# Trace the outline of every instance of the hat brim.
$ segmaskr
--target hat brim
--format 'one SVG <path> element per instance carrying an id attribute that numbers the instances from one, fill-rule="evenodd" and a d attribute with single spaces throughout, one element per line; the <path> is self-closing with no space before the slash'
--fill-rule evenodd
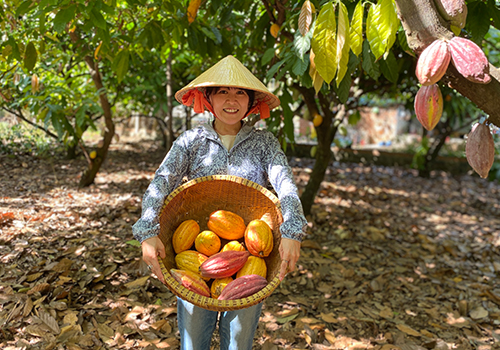
<path id="1" fill-rule="evenodd" d="M 190 83 L 175 93 L 175 97 L 178 102 L 183 104 L 182 97 L 189 91 L 193 89 L 197 89 L 201 91 L 208 87 L 232 87 L 251 90 L 255 91 L 255 104 L 262 102 L 266 103 L 271 110 L 279 106 L 280 102 L 279 98 L 268 90 L 266 86 L 258 79 L 240 62 L 232 56 L 228 56 L 204 72 Z"/>

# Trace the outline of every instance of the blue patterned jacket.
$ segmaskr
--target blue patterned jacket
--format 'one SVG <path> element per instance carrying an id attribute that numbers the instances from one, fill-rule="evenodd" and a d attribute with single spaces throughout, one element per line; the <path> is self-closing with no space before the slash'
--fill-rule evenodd
<path id="1" fill-rule="evenodd" d="M 134 237 L 141 242 L 160 233 L 159 218 L 165 198 L 186 179 L 189 180 L 200 177 L 218 174 L 240 176 L 266 187 L 271 184 L 277 194 L 282 208 L 283 220 L 280 230 L 283 237 L 301 241 L 305 234 L 306 221 L 293 177 L 292 171 L 278 141 L 272 133 L 266 130 L 257 129 L 250 125 L 244 124 L 236 137 L 234 145 L 229 151 L 224 147 L 218 135 L 211 125 L 202 125 L 181 134 L 174 143 L 156 172 L 154 178 L 147 189 L 143 197 L 141 217 L 132 227 Z"/>

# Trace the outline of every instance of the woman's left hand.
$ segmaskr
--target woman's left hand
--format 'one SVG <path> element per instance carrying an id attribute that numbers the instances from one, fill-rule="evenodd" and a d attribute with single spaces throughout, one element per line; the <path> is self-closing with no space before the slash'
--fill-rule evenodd
<path id="1" fill-rule="evenodd" d="M 297 262 L 300 256 L 301 242 L 296 240 L 291 239 L 282 237 L 280 246 L 279 251 L 281 257 L 282 263 L 281 262 L 280 272 L 279 276 L 280 280 L 283 280 L 287 273 L 295 270 Z"/>

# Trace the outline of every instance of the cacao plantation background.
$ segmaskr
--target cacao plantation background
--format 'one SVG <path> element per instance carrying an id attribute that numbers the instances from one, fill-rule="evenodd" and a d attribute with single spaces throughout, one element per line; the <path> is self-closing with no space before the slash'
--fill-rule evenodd
<path id="1" fill-rule="evenodd" d="M 327 1 L 230 1 L 60 0 L 24 1 L 4 0 L 0 6 L 0 224 L 0 289 L 0 345 L 5 349 L 49 348 L 178 348 L 175 299 L 168 289 L 147 273 L 130 228 L 140 214 L 140 199 L 160 162 L 177 135 L 194 124 L 200 116 L 190 115 L 173 98 L 174 92 L 226 55 L 235 55 L 280 97 L 282 104 L 262 125 L 276 134 L 290 157 L 309 224 L 297 272 L 291 273 L 267 301 L 256 336 L 255 349 L 421 349 L 498 348 L 500 304 L 498 248 L 500 201 L 498 145 L 500 78 L 498 70 L 500 11 L 497 1 L 445 2 L 468 9 L 464 26 L 458 25 L 433 0 Z M 473 82 L 462 74 L 471 67 L 453 63 L 440 67 L 432 56 L 423 70 L 444 73 L 435 83 L 442 96 L 435 99 L 440 114 L 424 103 L 423 116 L 437 126 L 427 131 L 414 100 L 422 85 L 415 73 L 420 55 L 437 39 L 448 42 L 459 36 L 477 44 L 487 61 L 488 84 Z M 365 112 L 391 108 L 407 111 L 407 127 L 397 136 L 414 140 L 391 166 L 377 164 L 400 151 L 385 144 L 362 145 L 354 141 L 352 130 L 378 131 Z M 477 122 L 487 125 L 480 136 L 468 133 Z M 301 144 L 300 125 L 306 125 L 308 145 Z M 466 167 L 466 171 L 454 171 L 448 158 Z M 481 55 L 477 49 L 470 62 Z"/>

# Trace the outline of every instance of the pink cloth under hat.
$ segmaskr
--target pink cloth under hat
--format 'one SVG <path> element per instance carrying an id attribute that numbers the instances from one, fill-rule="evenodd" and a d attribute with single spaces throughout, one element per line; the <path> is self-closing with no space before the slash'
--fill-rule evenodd
<path id="1" fill-rule="evenodd" d="M 247 114 L 260 114 L 261 119 L 269 118 L 271 109 L 279 106 L 280 102 L 279 98 L 268 90 L 266 86 L 249 71 L 241 62 L 231 55 L 229 55 L 201 74 L 190 83 L 175 94 L 175 97 L 179 103 L 192 107 L 196 113 L 202 113 L 207 110 L 214 114 L 213 110 L 210 104 L 206 99 L 203 92 L 205 87 L 236 87 L 255 91 L 255 101 L 253 106 Z"/>

